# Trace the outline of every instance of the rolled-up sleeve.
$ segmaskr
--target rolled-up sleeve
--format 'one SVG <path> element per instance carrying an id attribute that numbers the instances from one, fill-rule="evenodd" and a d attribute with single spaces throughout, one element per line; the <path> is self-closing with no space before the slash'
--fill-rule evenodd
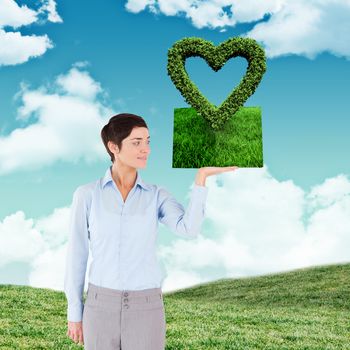
<path id="1" fill-rule="evenodd" d="M 195 238 L 200 234 L 201 228 L 205 215 L 206 200 L 208 192 L 208 187 L 194 184 L 191 191 L 190 200 L 186 210 L 184 209 L 183 205 L 176 200 L 167 190 L 162 187 L 159 188 L 159 194 L 158 221 L 170 228 L 172 232 L 180 236 L 188 238 Z"/>
<path id="2" fill-rule="evenodd" d="M 67 312 L 67 320 L 74 322 L 78 322 L 82 321 L 83 309 L 83 295 L 87 262 L 89 253 L 88 232 L 88 223 L 87 212 L 88 214 L 87 194 L 83 187 L 79 187 L 74 191 L 70 214 L 69 230 L 64 285 L 64 289 L 68 303 Z"/>

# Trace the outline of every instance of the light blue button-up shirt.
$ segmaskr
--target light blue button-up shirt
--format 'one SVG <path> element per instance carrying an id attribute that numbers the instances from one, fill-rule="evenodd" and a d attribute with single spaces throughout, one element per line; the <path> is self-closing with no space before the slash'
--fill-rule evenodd
<path id="1" fill-rule="evenodd" d="M 146 183 L 142 180 L 138 171 L 135 183 L 124 202 L 121 194 L 111 176 L 112 165 L 107 169 L 103 178 L 78 187 L 74 192 L 70 215 L 70 221 L 64 285 L 64 290 L 68 301 L 67 316 L 69 321 L 78 322 L 82 320 L 83 310 L 83 295 L 88 256 L 90 247 L 92 260 L 89 271 L 89 282 L 99 286 L 121 290 L 138 290 L 161 287 L 164 279 L 156 257 L 156 243 L 158 227 L 158 221 L 170 228 L 172 232 L 183 237 L 194 238 L 200 233 L 202 222 L 205 216 L 205 206 L 208 190 L 207 186 L 201 186 L 194 183 L 191 193 L 190 201 L 186 210 L 169 192 L 162 187 Z"/>

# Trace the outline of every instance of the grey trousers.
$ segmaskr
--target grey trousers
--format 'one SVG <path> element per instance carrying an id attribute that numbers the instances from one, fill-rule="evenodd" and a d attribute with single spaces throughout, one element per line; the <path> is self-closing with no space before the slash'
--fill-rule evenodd
<path id="1" fill-rule="evenodd" d="M 166 338 L 166 325 L 164 304 L 161 288 L 155 288 L 140 290 L 119 290 L 102 287 L 89 283 L 88 290 L 83 312 L 83 327 L 84 349 L 89 350 L 164 350 Z"/>

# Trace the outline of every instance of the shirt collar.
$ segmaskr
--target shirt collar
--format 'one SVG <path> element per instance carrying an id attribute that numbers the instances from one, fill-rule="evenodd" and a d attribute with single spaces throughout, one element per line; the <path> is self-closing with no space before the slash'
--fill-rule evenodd
<path id="1" fill-rule="evenodd" d="M 109 166 L 106 171 L 104 176 L 102 179 L 102 188 L 109 182 L 113 181 L 111 174 L 112 168 L 112 166 Z M 143 181 L 138 171 L 137 170 L 136 186 L 138 185 L 145 189 L 145 190 L 149 190 L 150 189 L 148 185 Z"/>

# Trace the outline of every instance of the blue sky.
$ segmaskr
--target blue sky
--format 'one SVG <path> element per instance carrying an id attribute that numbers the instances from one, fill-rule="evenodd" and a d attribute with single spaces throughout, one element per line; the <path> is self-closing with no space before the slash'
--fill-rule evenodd
<path id="1" fill-rule="evenodd" d="M 280 269 L 323 263 L 346 261 L 350 256 L 340 249 L 350 241 L 350 209 L 349 114 L 347 102 L 350 56 L 349 33 L 350 7 L 347 1 L 308 1 L 270 0 L 262 4 L 258 1 L 243 2 L 232 0 L 194 2 L 156 1 L 106 1 L 102 4 L 95 2 L 45 0 L 40 2 L 0 0 L 0 80 L 0 196 L 5 199 L 0 201 L 0 239 L 6 249 L 0 262 L 0 283 L 19 283 L 60 288 L 46 275 L 57 270 L 65 250 L 67 217 L 74 189 L 78 186 L 101 177 L 110 163 L 99 137 L 99 130 L 113 113 L 128 112 L 143 115 L 150 129 L 152 153 L 146 168 L 141 174 L 145 181 L 164 186 L 186 205 L 196 169 L 171 169 L 173 117 L 173 108 L 188 106 L 166 73 L 167 51 L 179 38 L 194 36 L 204 38 L 217 44 L 233 36 L 247 36 L 255 38 L 265 49 L 268 57 L 267 70 L 255 94 L 247 100 L 246 105 L 262 107 L 264 169 L 240 169 L 237 173 L 208 178 L 208 215 L 200 242 L 180 240 L 165 228 L 160 229 L 160 254 L 169 274 L 168 289 L 222 277 L 262 273 L 277 270 L 281 256 L 275 257 L 275 264 L 259 251 L 258 241 L 276 250 L 288 252 L 289 259 L 280 264 Z M 201 58 L 192 58 L 185 62 L 189 75 L 209 100 L 218 106 L 239 81 L 246 68 L 244 59 L 230 60 L 219 73 L 212 72 Z M 188 258 L 199 255 L 196 263 L 179 258 L 174 251 L 188 251 Z M 16 31 L 23 37 L 36 36 L 31 43 L 10 35 Z M 224 259 L 203 258 L 208 249 Z M 221 199 L 222 185 L 230 195 L 230 199 Z M 256 218 L 256 226 L 246 224 L 251 216 Z M 275 212 L 281 209 L 280 223 L 276 223 Z M 230 251 L 222 250 L 225 245 L 238 255 L 231 257 Z M 259 202 L 255 196 L 260 194 L 265 201 Z M 237 220 L 233 223 L 229 220 L 233 214 Z M 292 233 L 279 236 L 281 230 Z M 332 234 L 329 228 L 338 230 Z"/>

